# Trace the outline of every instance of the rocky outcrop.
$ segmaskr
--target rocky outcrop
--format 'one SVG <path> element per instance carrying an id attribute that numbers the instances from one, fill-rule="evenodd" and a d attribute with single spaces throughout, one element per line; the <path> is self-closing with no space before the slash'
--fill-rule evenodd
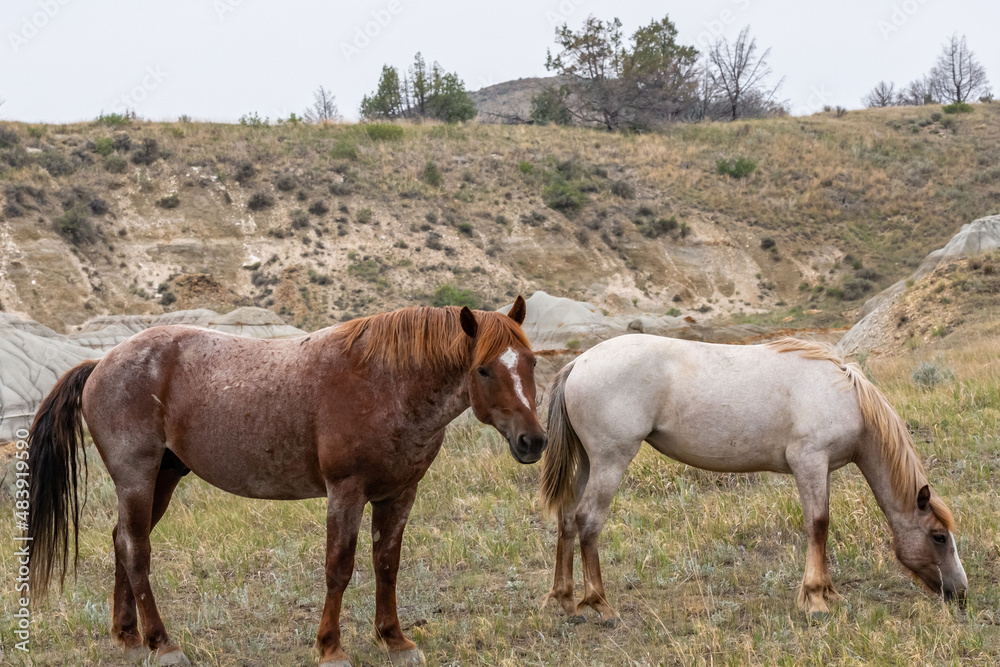
<path id="1" fill-rule="evenodd" d="M 193 324 L 239 335 L 261 338 L 281 338 L 302 335 L 304 331 L 287 325 L 274 313 L 265 309 L 245 307 L 223 315 L 207 309 L 179 311 L 159 316 L 109 316 L 96 318 L 84 324 L 79 332 L 67 335 L 58 334 L 49 328 L 31 320 L 23 320 L 12 314 L 0 313 L 0 442 L 12 440 L 19 429 L 28 427 L 39 405 L 61 375 L 82 361 L 100 358 L 116 345 L 138 332 L 153 326 L 168 324 Z"/>
<path id="2" fill-rule="evenodd" d="M 1000 248 L 1000 215 L 982 218 L 966 225 L 942 248 L 928 254 L 916 271 L 908 278 L 898 282 L 867 301 L 862 311 L 862 317 L 843 337 L 837 347 L 840 354 L 851 355 L 873 351 L 882 351 L 890 334 L 896 327 L 893 311 L 908 286 L 921 280 L 942 264 L 955 260 L 973 256 Z"/>

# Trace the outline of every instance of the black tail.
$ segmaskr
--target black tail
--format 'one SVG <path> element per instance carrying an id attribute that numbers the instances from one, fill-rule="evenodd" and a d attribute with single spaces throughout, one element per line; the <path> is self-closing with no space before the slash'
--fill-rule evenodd
<path id="1" fill-rule="evenodd" d="M 58 567 L 61 587 L 66 574 L 69 549 L 69 526 L 72 521 L 74 540 L 74 570 L 78 557 L 78 530 L 81 505 L 78 498 L 78 472 L 81 466 L 85 474 L 83 487 L 86 494 L 86 453 L 82 454 L 82 466 L 77 463 L 77 451 L 83 449 L 84 433 L 81 415 L 81 398 L 85 383 L 97 365 L 97 361 L 87 361 L 76 366 L 60 378 L 42 404 L 33 422 L 28 439 L 29 447 L 29 508 L 28 525 L 30 574 L 29 583 L 33 598 L 45 598 L 53 571 Z"/>

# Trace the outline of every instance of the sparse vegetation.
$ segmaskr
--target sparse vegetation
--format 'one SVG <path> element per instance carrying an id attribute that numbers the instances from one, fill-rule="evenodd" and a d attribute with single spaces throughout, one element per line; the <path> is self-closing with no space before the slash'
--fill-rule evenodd
<path id="1" fill-rule="evenodd" d="M 443 183 L 443 178 L 438 168 L 436 163 L 432 161 L 428 161 L 425 166 L 422 173 L 422 178 L 424 182 L 433 187 L 438 187 Z"/>
<path id="2" fill-rule="evenodd" d="M 739 157 L 734 159 L 720 159 L 716 161 L 716 173 L 719 175 L 728 176 L 735 179 L 739 179 L 744 178 L 750 175 L 756 170 L 757 162 L 745 157 Z"/>
<path id="3" fill-rule="evenodd" d="M 436 289 L 431 299 L 431 305 L 436 307 L 453 306 L 466 306 L 472 309 L 477 309 L 480 305 L 480 300 L 478 296 L 470 290 L 457 287 L 451 284 L 443 284 Z"/>
<path id="4" fill-rule="evenodd" d="M 260 192 L 256 192 L 247 200 L 247 208 L 253 211 L 260 211 L 274 206 L 275 202 L 274 197 L 267 193 Z"/>
<path id="5" fill-rule="evenodd" d="M 180 198 L 178 193 L 173 193 L 164 197 L 163 197 L 156 201 L 156 206 L 166 209 L 172 209 L 177 208 L 180 204 Z"/>

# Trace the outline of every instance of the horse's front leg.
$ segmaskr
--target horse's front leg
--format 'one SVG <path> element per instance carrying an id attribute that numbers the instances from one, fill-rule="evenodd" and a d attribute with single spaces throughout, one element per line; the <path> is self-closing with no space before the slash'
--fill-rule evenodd
<path id="1" fill-rule="evenodd" d="M 341 645 L 340 614 L 343 595 L 353 573 L 355 553 L 360 525 L 366 501 L 360 490 L 346 484 L 328 486 L 326 578 L 327 592 L 316 644 L 321 656 L 321 667 L 352 667 Z"/>
<path id="2" fill-rule="evenodd" d="M 414 484 L 395 497 L 373 504 L 372 515 L 373 562 L 376 584 L 376 638 L 387 647 L 391 664 L 410 667 L 422 666 L 426 664 L 423 654 L 416 648 L 416 644 L 403 635 L 397 613 L 396 584 L 400 558 L 402 536 L 418 487 Z"/>
<path id="3" fill-rule="evenodd" d="M 805 571 L 797 602 L 799 609 L 814 616 L 820 617 L 830 613 L 826 601 L 834 601 L 840 597 L 835 591 L 829 574 L 826 553 L 829 524 L 829 491 L 830 475 L 827 460 L 817 455 L 810 458 L 805 457 L 790 459 L 802 506 L 807 542 Z"/>

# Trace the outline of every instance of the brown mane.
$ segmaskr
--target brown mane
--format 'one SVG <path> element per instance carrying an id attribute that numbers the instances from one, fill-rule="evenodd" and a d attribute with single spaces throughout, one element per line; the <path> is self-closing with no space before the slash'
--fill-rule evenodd
<path id="1" fill-rule="evenodd" d="M 895 496 L 907 507 L 915 507 L 918 490 L 928 482 L 913 440 L 904 422 L 892 408 L 882 392 L 869 381 L 860 367 L 854 363 L 847 363 L 828 345 L 789 338 L 785 338 L 765 344 L 780 353 L 797 352 L 805 359 L 828 361 L 836 365 L 844 374 L 844 378 L 855 391 L 867 431 L 881 446 L 881 451 L 889 467 L 891 484 Z M 932 492 L 929 507 L 934 514 L 949 531 L 954 531 L 955 525 L 953 515 L 941 497 Z"/>
<path id="2" fill-rule="evenodd" d="M 530 348 L 530 344 L 520 326 L 506 314 L 489 311 L 474 311 L 478 325 L 478 332 L 474 342 L 462 331 L 459 316 L 462 309 L 453 305 L 444 308 L 412 307 L 352 320 L 335 328 L 331 335 L 340 341 L 345 352 L 351 352 L 357 345 L 362 347 L 361 359 L 396 370 L 424 367 L 438 368 L 478 366 L 497 357 L 510 346 L 518 345 Z"/>

